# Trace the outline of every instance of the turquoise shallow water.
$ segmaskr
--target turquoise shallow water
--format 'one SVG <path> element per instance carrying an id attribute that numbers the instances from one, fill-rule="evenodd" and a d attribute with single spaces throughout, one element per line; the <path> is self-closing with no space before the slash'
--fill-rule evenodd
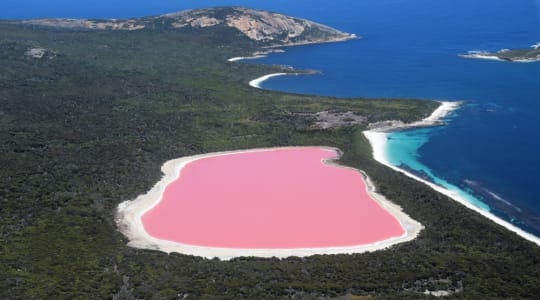
<path id="1" fill-rule="evenodd" d="M 388 139 L 386 153 L 389 163 L 408 171 L 424 179 L 434 183 L 456 193 L 460 196 L 476 206 L 481 208 L 487 212 L 491 211 L 491 207 L 486 203 L 470 189 L 465 188 L 461 188 L 436 175 L 430 168 L 421 162 L 421 158 L 418 150 L 428 142 L 432 133 L 433 129 L 426 128 L 393 132 L 387 135 Z"/>
<path id="2" fill-rule="evenodd" d="M 540 0 L 474 0 L 384 0 L 334 0 L 300 0 L 296 1 L 276 0 L 193 0 L 179 1 L 157 0 L 82 0 L 78 1 L 58 0 L 5 0 L 0 2 L 0 18 L 70 17 L 117 18 L 160 14 L 190 8 L 223 5 L 240 5 L 276 11 L 317 21 L 364 37 L 347 43 L 315 45 L 288 48 L 286 53 L 274 54 L 256 63 L 283 64 L 301 68 L 322 70 L 322 74 L 315 76 L 283 76 L 273 78 L 263 83 L 264 88 L 293 92 L 348 97 L 398 97 L 465 101 L 465 105 L 453 114 L 446 126 L 392 133 L 388 151 L 393 164 L 425 175 L 432 181 L 465 194 L 471 202 L 540 237 L 540 193 L 537 186 L 540 178 L 540 63 L 517 63 L 464 59 L 457 56 L 471 50 L 496 51 L 503 48 L 523 48 L 540 42 Z"/>

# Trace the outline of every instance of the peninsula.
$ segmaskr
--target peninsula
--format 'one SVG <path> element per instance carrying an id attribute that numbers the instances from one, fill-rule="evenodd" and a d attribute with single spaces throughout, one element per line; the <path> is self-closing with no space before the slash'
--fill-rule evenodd
<path id="1" fill-rule="evenodd" d="M 107 19 L 103 20 L 79 19 L 38 19 L 21 21 L 22 24 L 61 28 L 95 30 L 119 30 L 123 31 L 148 30 L 195 30 L 199 29 L 214 30 L 235 29 L 244 37 L 256 42 L 258 46 L 269 47 L 276 47 L 320 43 L 344 41 L 357 38 L 356 34 L 351 34 L 311 21 L 292 17 L 277 13 L 241 7 L 216 7 L 218 8 L 195 9 L 151 17 L 127 19 Z"/>

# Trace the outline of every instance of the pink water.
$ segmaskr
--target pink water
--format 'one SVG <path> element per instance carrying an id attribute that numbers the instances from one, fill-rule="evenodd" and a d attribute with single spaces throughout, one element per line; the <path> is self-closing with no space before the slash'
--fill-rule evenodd
<path id="1" fill-rule="evenodd" d="M 404 230 L 396 218 L 378 205 L 367 193 L 363 178 L 358 171 L 324 164 L 321 160 L 338 156 L 335 151 L 322 148 L 311 147 L 265 150 L 205 158 L 189 163 L 182 170 L 179 178 L 167 186 L 163 198 L 158 205 L 142 216 L 145 230 L 153 237 L 199 246 L 257 249 L 261 248 L 274 249 L 338 247 L 367 244 L 403 235 Z"/>

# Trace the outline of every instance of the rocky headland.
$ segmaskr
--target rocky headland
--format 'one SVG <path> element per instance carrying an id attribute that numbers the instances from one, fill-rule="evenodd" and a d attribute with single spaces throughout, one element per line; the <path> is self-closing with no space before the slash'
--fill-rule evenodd
<path id="1" fill-rule="evenodd" d="M 201 29 L 215 27 L 225 27 L 238 30 L 241 34 L 260 45 L 266 47 L 275 47 L 343 41 L 358 38 L 355 34 L 346 33 L 322 24 L 277 13 L 241 7 L 216 7 L 183 11 L 159 16 L 127 19 L 38 19 L 19 21 L 24 24 L 38 26 L 55 27 L 69 29 L 98 30 L 128 30 L 159 29 L 166 30 Z"/>

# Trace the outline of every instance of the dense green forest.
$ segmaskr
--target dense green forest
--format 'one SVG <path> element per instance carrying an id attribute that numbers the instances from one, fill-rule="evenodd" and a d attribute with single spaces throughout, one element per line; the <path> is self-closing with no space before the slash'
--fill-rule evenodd
<path id="1" fill-rule="evenodd" d="M 423 298 L 425 291 L 456 290 L 450 297 L 469 299 L 532 298 L 540 296 L 540 248 L 423 185 L 373 161 L 369 144 L 361 133 L 369 122 L 397 119 L 409 122 L 426 117 L 437 107 L 438 102 L 404 99 L 346 99 L 282 93 L 251 88 L 246 84 L 254 77 L 284 69 L 279 66 L 266 66 L 226 62 L 229 57 L 249 54 L 258 49 L 256 44 L 227 28 L 171 30 L 157 27 L 135 31 L 88 31 L 35 27 L 0 22 L 0 208 L 0 298 L 7 299 L 323 299 L 352 295 L 382 298 Z M 282 259 L 241 258 L 223 261 L 130 248 L 125 239 L 116 229 L 114 217 L 117 204 L 148 191 L 161 176 L 160 167 L 165 161 L 182 156 L 215 151 L 286 145 L 324 145 L 337 147 L 345 152 L 340 163 L 364 170 L 387 198 L 402 206 L 405 212 L 426 227 L 416 240 L 394 246 L 387 250 L 355 255 L 330 255 Z M 324 130 L 313 126 L 314 118 L 309 114 L 325 110 L 353 112 L 366 118 L 365 124 Z M 28 54 L 28 49 L 44 48 L 41 59 Z"/>

